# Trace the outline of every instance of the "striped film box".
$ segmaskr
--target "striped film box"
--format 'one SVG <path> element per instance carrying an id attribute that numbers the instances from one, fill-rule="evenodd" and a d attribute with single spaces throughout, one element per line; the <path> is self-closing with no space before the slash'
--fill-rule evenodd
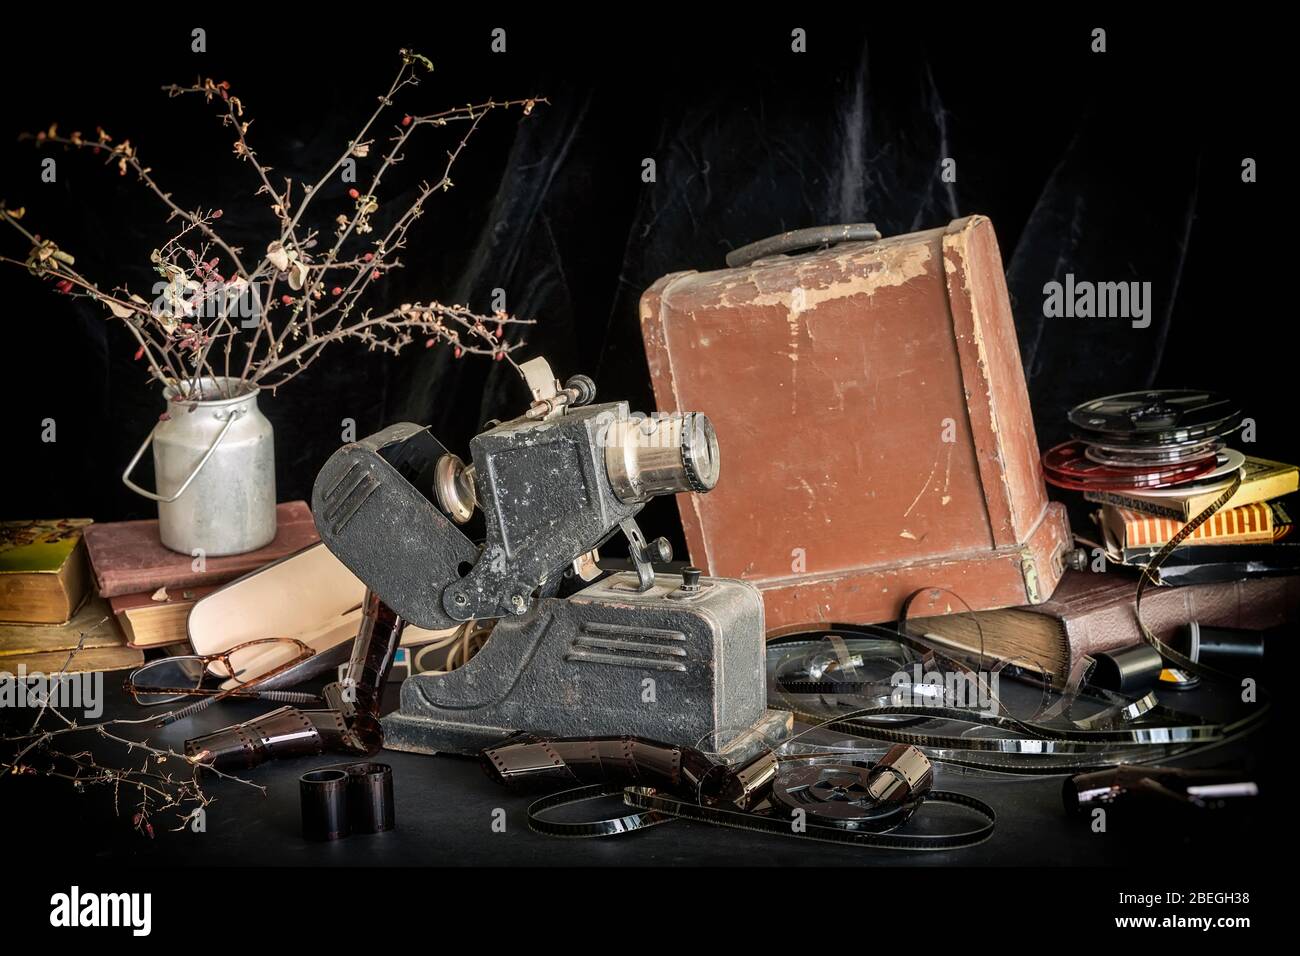
<path id="1" fill-rule="evenodd" d="M 1259 502 L 1216 513 L 1201 525 L 1184 540 L 1183 544 L 1229 544 L 1271 542 L 1274 536 L 1272 511 L 1267 503 Z M 1122 532 L 1121 539 L 1125 548 L 1161 547 L 1184 528 L 1184 521 L 1147 515 L 1131 510 L 1109 506 L 1105 509 L 1113 513 L 1113 530 Z"/>

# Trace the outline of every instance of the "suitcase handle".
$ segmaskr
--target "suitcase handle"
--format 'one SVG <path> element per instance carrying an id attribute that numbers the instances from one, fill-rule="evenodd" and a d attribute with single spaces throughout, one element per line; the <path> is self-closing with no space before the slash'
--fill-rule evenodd
<path id="1" fill-rule="evenodd" d="M 729 252 L 726 256 L 726 265 L 733 268 L 748 265 L 759 258 L 852 241 L 873 241 L 881 239 L 881 234 L 874 223 L 859 223 L 807 228 L 789 231 L 754 242 Z"/>

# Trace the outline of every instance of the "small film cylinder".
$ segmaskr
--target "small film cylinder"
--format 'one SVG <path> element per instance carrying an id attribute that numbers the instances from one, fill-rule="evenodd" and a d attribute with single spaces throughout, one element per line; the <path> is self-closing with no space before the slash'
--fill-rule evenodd
<path id="1" fill-rule="evenodd" d="M 349 774 L 339 769 L 320 769 L 303 774 L 300 778 L 300 794 L 303 836 L 308 840 L 319 841 L 332 841 L 348 836 L 350 832 L 348 809 Z"/>

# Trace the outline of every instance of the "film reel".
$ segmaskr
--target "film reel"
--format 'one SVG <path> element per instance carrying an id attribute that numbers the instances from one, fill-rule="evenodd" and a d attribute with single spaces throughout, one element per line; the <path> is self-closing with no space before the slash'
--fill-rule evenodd
<path id="1" fill-rule="evenodd" d="M 1245 463 L 1246 457 L 1242 452 L 1226 447 L 1216 459 L 1216 467 L 1210 472 L 1189 481 L 1168 487 L 1144 489 L 1142 493 L 1150 497 L 1159 497 L 1183 495 L 1193 491 L 1197 492 L 1220 491 L 1229 486 Z"/>
<path id="2" fill-rule="evenodd" d="M 1231 432 L 1240 420 L 1241 412 L 1234 402 L 1214 392 L 1192 389 L 1150 389 L 1107 396 L 1082 403 L 1068 413 L 1068 421 L 1095 441 L 1111 444 L 1126 443 L 1163 444 L 1205 441 Z"/>
<path id="3" fill-rule="evenodd" d="M 1202 461 L 1207 458 L 1218 458 L 1224 449 L 1222 442 L 1213 441 L 1204 443 L 1182 446 L 1164 446 L 1138 449 L 1130 448 L 1121 450 L 1111 446 L 1088 444 L 1085 449 L 1085 456 L 1093 462 L 1114 467 L 1158 467 Z"/>
<path id="4" fill-rule="evenodd" d="M 802 736 L 808 747 L 838 749 L 835 733 L 891 745 L 905 743 L 923 749 L 931 761 L 1001 774 L 1032 775 L 1166 758 L 1224 739 L 1225 727 L 1212 721 L 1173 710 L 1148 693 L 1137 699 L 1107 692 L 1071 675 L 1065 695 L 1053 704 L 1045 692 L 1033 716 L 1015 717 L 1006 700 L 990 688 L 989 708 L 960 698 L 919 701 L 878 702 L 864 696 L 844 694 L 842 682 L 799 679 L 798 658 L 811 663 L 826 656 L 817 646 L 828 640 L 788 640 L 791 634 L 768 644 L 769 699 L 811 727 L 786 741 L 785 751 Z M 955 673 L 968 670 L 963 662 L 901 625 L 895 628 L 865 626 L 852 630 L 877 636 L 869 645 L 899 642 L 926 654 L 937 668 Z M 862 655 L 865 641 L 845 640 L 847 654 Z M 881 717 L 910 716 L 907 725 L 882 723 Z M 830 628 L 834 639 L 847 632 L 843 625 Z"/>
<path id="5" fill-rule="evenodd" d="M 1060 487 L 1075 490 L 1117 490 L 1155 488 L 1181 483 L 1201 476 L 1213 470 L 1217 464 L 1216 456 L 1211 455 L 1195 461 L 1128 467 L 1118 467 L 1101 464 L 1090 459 L 1087 454 L 1088 446 L 1082 441 L 1068 441 L 1049 450 L 1043 457 L 1044 475 L 1047 481 Z"/>
<path id="6" fill-rule="evenodd" d="M 923 850 L 955 849 L 976 845 L 991 836 L 997 816 L 985 802 L 964 794 L 930 789 L 934 773 L 927 757 L 914 746 L 895 746 L 873 764 L 803 759 L 794 768 L 776 771 L 781 759 L 771 750 L 744 767 L 731 769 L 725 776 L 730 781 L 744 781 L 710 798 L 688 799 L 678 792 L 682 788 L 667 779 L 656 785 L 599 783 L 553 794 L 534 801 L 527 810 L 530 829 L 547 835 L 576 838 L 609 836 L 640 831 L 679 818 L 719 826 L 824 842 L 833 842 L 888 849 Z M 978 819 L 965 830 L 938 832 L 897 832 L 917 810 L 927 803 L 957 805 Z M 551 812 L 620 794 L 630 811 L 599 820 L 569 821 L 555 819 Z M 578 741 L 550 741 L 555 745 L 574 744 Z M 663 748 L 667 745 L 645 742 L 646 746 Z"/>
<path id="7" fill-rule="evenodd" d="M 800 810 L 822 825 L 877 832 L 899 826 L 920 806 L 924 795 L 916 796 L 916 789 L 892 771 L 846 764 L 819 765 L 815 764 L 781 772 L 773 783 L 770 796 L 774 804 L 790 812 Z M 927 762 L 923 787 L 927 789 L 932 773 Z"/>

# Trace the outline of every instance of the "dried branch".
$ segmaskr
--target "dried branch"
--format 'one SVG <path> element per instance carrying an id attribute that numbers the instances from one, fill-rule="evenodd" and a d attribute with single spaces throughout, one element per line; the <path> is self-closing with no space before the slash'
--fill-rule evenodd
<path id="1" fill-rule="evenodd" d="M 155 834 L 149 817 L 159 810 L 170 812 L 180 823 L 172 829 L 183 829 L 199 809 L 205 808 L 215 800 L 204 789 L 199 775 L 204 772 L 266 793 L 266 788 L 170 749 L 151 745 L 147 739 L 137 740 L 117 734 L 116 729 L 143 724 L 157 725 L 157 714 L 137 720 L 117 719 L 82 725 L 61 712 L 51 699 L 54 687 L 67 677 L 67 670 L 84 645 L 84 633 L 57 673 L 47 677 L 50 692 L 40 699 L 32 725 L 26 734 L 0 738 L 0 745 L 16 745 L 14 756 L 0 760 L 0 779 L 16 776 L 41 776 L 70 781 L 79 792 L 92 785 L 113 787 L 115 812 L 122 812 L 117 798 L 123 786 L 135 791 L 139 801 L 132 816 L 135 828 L 151 837 Z M 51 746 L 69 735 L 89 733 L 125 747 L 127 759 L 138 751 L 144 755 L 140 767 L 111 767 L 98 763 L 90 750 L 67 752 Z M 42 730 L 41 721 L 48 714 L 58 718 L 62 727 Z M 168 762 L 184 768 L 179 774 L 162 769 Z"/>
<path id="2" fill-rule="evenodd" d="M 295 206 L 295 184 L 287 177 L 280 188 L 249 139 L 251 120 L 228 83 L 201 77 L 193 84 L 163 87 L 169 97 L 198 96 L 217 106 L 220 124 L 233 131 L 233 154 L 253 169 L 258 185 L 255 195 L 266 196 L 278 226 L 261 259 L 249 269 L 237 248 L 219 235 L 220 208 L 184 210 L 159 186 L 129 140 L 115 141 L 100 127 L 94 137 L 60 133 L 56 125 L 26 138 L 45 148 L 54 145 L 101 154 L 124 175 L 131 171 L 168 209 L 168 220 L 181 220 L 180 229 L 155 250 L 150 260 L 160 279 L 151 302 L 122 288 L 107 293 L 73 268 L 73 257 L 18 225 L 24 211 L 0 208 L 0 216 L 32 245 L 27 260 L 0 257 L 0 261 L 23 266 L 40 278 L 53 279 L 60 293 L 97 300 L 128 326 L 138 342 L 137 359 L 147 359 L 152 377 L 184 394 L 201 395 L 205 381 L 218 380 L 227 396 L 257 385 L 276 389 L 309 367 L 329 343 L 353 339 L 394 355 L 417 340 L 451 345 L 457 358 L 468 352 L 514 363 L 510 353 L 522 343 L 504 338 L 508 326 L 532 324 L 507 313 L 481 315 L 462 305 L 411 304 L 376 315 L 365 297 L 388 273 L 403 266 L 398 254 L 407 247 L 407 233 L 433 194 L 452 188 L 451 170 L 484 118 L 492 111 L 518 109 L 527 117 L 545 98 L 490 100 L 423 115 L 404 114 L 394 125 L 387 149 L 373 158 L 374 132 L 401 92 L 416 85 L 433 64 L 418 54 L 402 49 L 400 69 L 359 132 L 313 186 L 302 186 Z M 405 158 L 405 150 L 415 131 L 445 128 L 458 123 L 468 125 L 437 179 L 422 183 L 414 199 L 398 210 L 387 233 L 375 240 L 372 218 L 383 208 L 385 176 Z M 365 187 L 348 190 L 350 208 L 333 216 L 331 227 L 309 225 L 334 177 L 367 161 L 375 162 Z M 232 374 L 239 348 L 245 353 L 237 379 Z M 316 251 L 327 231 L 334 234 L 325 252 Z"/>

